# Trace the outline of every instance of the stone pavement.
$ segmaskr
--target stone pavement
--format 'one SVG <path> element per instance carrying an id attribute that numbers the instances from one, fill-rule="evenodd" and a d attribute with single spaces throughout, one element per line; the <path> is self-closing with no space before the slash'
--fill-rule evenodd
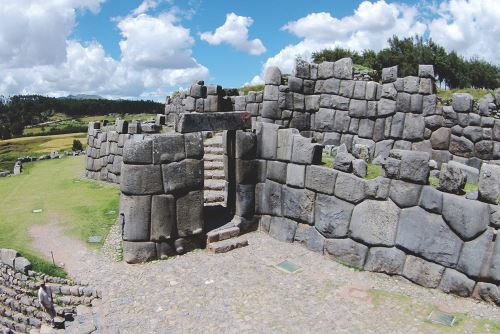
<path id="1" fill-rule="evenodd" d="M 400 277 L 392 277 L 382 274 L 355 271 L 298 245 L 279 242 L 260 232 L 248 233 L 249 246 L 223 254 L 212 254 L 203 249 L 163 261 L 157 261 L 141 265 L 131 265 L 115 262 L 94 251 L 82 256 L 80 268 L 72 274 L 103 290 L 103 301 L 95 308 L 98 332 L 113 333 L 319 333 L 498 333 L 500 329 L 500 314 L 497 307 L 469 298 L 461 298 L 412 284 Z M 457 327 L 449 328 L 427 322 L 425 317 L 436 308 L 458 315 Z M 290 275 L 273 266 L 286 259 L 302 266 L 302 271 Z"/>

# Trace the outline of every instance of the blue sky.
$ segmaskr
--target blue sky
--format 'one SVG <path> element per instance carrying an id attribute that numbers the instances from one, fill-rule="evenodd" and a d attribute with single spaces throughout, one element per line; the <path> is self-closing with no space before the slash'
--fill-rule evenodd
<path id="1" fill-rule="evenodd" d="M 162 100 L 172 91 L 188 87 L 193 80 L 199 79 L 229 87 L 239 87 L 247 82 L 259 83 L 267 66 L 277 65 L 285 72 L 292 72 L 295 56 L 308 58 L 312 52 L 337 45 L 357 50 L 367 48 L 380 49 L 386 46 L 387 38 L 395 34 L 402 37 L 418 34 L 429 36 L 450 50 L 456 50 L 468 57 L 476 55 L 499 64 L 498 53 L 500 46 L 500 0 L 385 1 L 291 0 L 287 1 L 173 0 L 21 0 L 14 1 L 0 0 L 0 95 L 35 93 L 54 96 L 83 93 L 100 95 L 112 98 L 137 98 Z"/>

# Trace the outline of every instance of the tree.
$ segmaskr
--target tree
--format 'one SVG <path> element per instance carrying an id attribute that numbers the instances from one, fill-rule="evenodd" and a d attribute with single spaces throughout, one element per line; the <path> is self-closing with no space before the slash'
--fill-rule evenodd
<path id="1" fill-rule="evenodd" d="M 83 151 L 83 146 L 80 140 L 76 139 L 73 140 L 72 151 Z"/>

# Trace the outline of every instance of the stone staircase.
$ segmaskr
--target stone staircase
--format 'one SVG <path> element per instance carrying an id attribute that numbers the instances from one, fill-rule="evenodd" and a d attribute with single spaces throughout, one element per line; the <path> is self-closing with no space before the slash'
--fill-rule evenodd
<path id="1" fill-rule="evenodd" d="M 224 190 L 225 186 L 224 163 L 224 150 L 222 142 L 222 132 L 218 132 L 211 138 L 206 139 L 204 145 L 204 177 L 205 181 L 204 192 L 204 199 L 205 205 L 215 206 L 216 205 L 220 205 L 225 206 L 224 200 L 225 194 Z"/>

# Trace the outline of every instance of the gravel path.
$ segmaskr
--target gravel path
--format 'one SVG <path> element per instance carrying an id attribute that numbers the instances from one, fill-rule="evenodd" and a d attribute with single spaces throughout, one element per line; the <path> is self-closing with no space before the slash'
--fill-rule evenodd
<path id="1" fill-rule="evenodd" d="M 500 314 L 497 307 L 470 299 L 461 298 L 417 286 L 401 278 L 366 272 L 355 271 L 318 254 L 309 251 L 297 244 L 281 243 L 260 232 L 246 234 L 250 245 L 225 254 L 212 254 L 201 249 L 182 256 L 140 265 L 129 265 L 115 260 L 113 251 L 105 253 L 89 250 L 85 253 L 75 253 L 79 267 L 71 269 L 72 274 L 103 290 L 103 301 L 96 307 L 100 332 L 108 333 L 292 333 L 497 333 L 500 329 Z M 427 315 L 436 308 L 458 314 L 458 325 L 452 329 L 426 322 Z M 286 259 L 302 266 L 302 270 L 294 275 L 276 269 L 274 265 Z M 119 238 L 119 229 L 110 234 L 110 250 L 116 249 L 116 243 Z"/>

